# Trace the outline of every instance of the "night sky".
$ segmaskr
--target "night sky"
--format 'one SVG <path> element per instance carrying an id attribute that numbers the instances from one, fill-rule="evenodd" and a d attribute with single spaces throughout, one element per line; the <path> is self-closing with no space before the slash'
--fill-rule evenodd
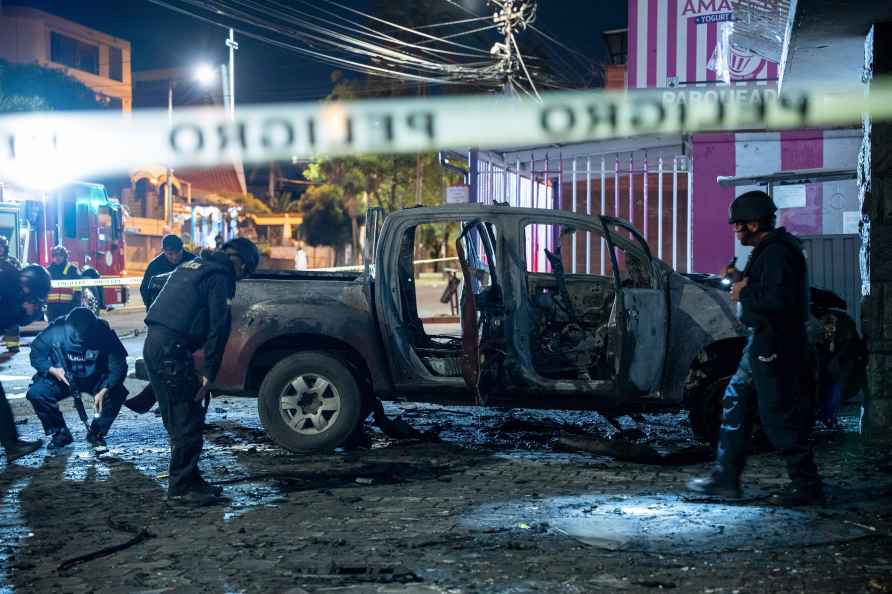
<path id="1" fill-rule="evenodd" d="M 4 0 L 3 5 L 25 5 L 44 10 L 129 41 L 132 45 L 133 71 L 158 68 L 182 67 L 201 62 L 223 63 L 228 55 L 224 42 L 227 31 L 143 0 Z M 334 68 L 294 52 L 236 35 L 241 46 L 236 55 L 237 102 L 244 103 L 314 99 L 323 97 L 331 90 L 331 75 Z M 602 31 L 626 26 L 626 3 L 619 0 L 590 0 L 586 2 L 558 2 L 553 1 L 539 1 L 537 27 L 596 61 L 604 60 L 605 50 L 601 35 Z M 357 10 L 368 11 L 370 0 L 343 0 Z M 523 44 L 523 35 L 518 40 Z"/>

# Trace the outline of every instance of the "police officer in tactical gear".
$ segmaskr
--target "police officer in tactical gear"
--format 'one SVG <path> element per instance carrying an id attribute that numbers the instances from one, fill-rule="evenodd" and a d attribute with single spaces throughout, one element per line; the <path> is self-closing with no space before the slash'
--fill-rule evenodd
<path id="1" fill-rule="evenodd" d="M 6 267 L 0 267 L 0 327 L 7 327 L 13 324 L 25 325 L 37 319 L 43 319 L 43 306 L 50 288 L 51 279 L 46 269 L 37 265 L 30 265 L 19 271 Z M 6 452 L 7 463 L 38 450 L 42 445 L 42 441 L 25 441 L 19 439 L 11 409 L 6 399 L 2 384 L 0 384 L 0 440 Z M 0 361 L 7 360 L 13 355 L 8 353 L 0 357 Z"/>
<path id="2" fill-rule="evenodd" d="M 93 395 L 95 415 L 86 437 L 87 441 L 95 447 L 106 447 L 105 438 L 128 393 L 124 385 L 127 373 L 127 352 L 107 321 L 97 318 L 91 310 L 85 307 L 76 307 L 64 318 L 57 318 L 31 344 L 31 362 L 37 373 L 26 395 L 42 424 L 46 435 L 52 436 L 48 449 L 62 448 L 72 443 L 73 439 L 57 403 L 72 394 L 72 387 L 78 393 L 87 392 Z"/>
<path id="3" fill-rule="evenodd" d="M 752 430 L 752 412 L 757 409 L 764 431 L 774 447 L 785 459 L 791 483 L 784 491 L 772 497 L 774 503 L 790 506 L 817 504 L 824 502 L 822 482 L 818 474 L 809 440 L 812 420 L 806 395 L 801 393 L 800 376 L 805 365 L 808 347 L 806 329 L 809 313 L 809 293 L 806 264 L 800 241 L 783 228 L 775 228 L 776 207 L 769 195 L 761 191 L 752 191 L 739 196 L 730 206 L 729 219 L 741 244 L 754 247 L 743 273 L 730 267 L 725 272 L 733 277 L 731 298 L 739 304 L 740 320 L 752 330 L 739 365 L 723 396 L 723 416 L 720 431 L 716 466 L 710 474 L 690 481 L 689 488 L 700 493 L 730 497 L 740 497 L 740 477 L 744 468 L 749 440 Z"/>
<path id="4" fill-rule="evenodd" d="M 144 356 L 148 373 L 171 443 L 168 497 L 191 503 L 206 504 L 219 502 L 222 489 L 208 484 L 200 475 L 198 464 L 203 445 L 202 429 L 205 414 L 201 402 L 218 372 L 230 330 L 229 302 L 234 295 L 237 281 L 252 273 L 259 263 L 259 252 L 252 242 L 244 238 L 236 238 L 224 244 L 220 251 L 203 251 L 200 257 L 182 265 L 173 271 L 147 313 L 148 334 L 144 347 Z M 203 369 L 194 368 L 192 352 L 204 348 Z"/>
<path id="5" fill-rule="evenodd" d="M 80 304 L 80 289 L 70 288 L 52 288 L 47 299 L 47 315 L 49 322 L 66 315 Z M 82 278 L 77 266 L 69 261 L 69 252 L 63 245 L 56 245 L 51 249 L 52 262 L 49 266 L 48 270 L 53 280 L 76 280 Z"/>
<path id="6" fill-rule="evenodd" d="M 181 264 L 194 260 L 195 255 L 184 249 L 182 240 L 176 235 L 169 234 L 162 238 L 162 252 L 151 261 L 145 271 L 140 288 L 140 292 L 147 311 L 150 306 L 153 295 L 150 286 L 150 282 L 153 277 L 171 272 Z"/>

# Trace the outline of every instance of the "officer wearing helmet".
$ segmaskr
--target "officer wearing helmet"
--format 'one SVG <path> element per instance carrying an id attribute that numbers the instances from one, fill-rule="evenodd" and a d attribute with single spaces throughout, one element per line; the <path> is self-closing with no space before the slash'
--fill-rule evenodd
<path id="1" fill-rule="evenodd" d="M 37 265 L 28 265 L 20 271 L 9 268 L 0 268 L 0 327 L 7 327 L 14 324 L 25 325 L 35 320 L 43 318 L 43 306 L 50 288 L 51 279 L 46 269 Z M 2 384 L 0 384 L 0 440 L 5 450 L 8 463 L 42 447 L 42 441 L 25 441 L 19 439 L 11 409 L 6 399 Z M 7 353 L 0 357 L 0 362 L 8 360 L 13 354 Z"/>
<path id="2" fill-rule="evenodd" d="M 47 317 L 50 322 L 60 317 L 66 316 L 72 309 L 80 304 L 80 290 L 75 288 L 59 287 L 51 289 L 47 299 Z M 52 262 L 48 268 L 52 280 L 76 280 L 82 278 L 76 264 L 69 262 L 69 252 L 63 245 L 56 245 L 51 249 Z"/>
<path id="3" fill-rule="evenodd" d="M 200 257 L 181 265 L 173 271 L 149 309 L 146 319 L 148 333 L 143 352 L 148 373 L 171 443 L 168 498 L 189 503 L 206 504 L 219 502 L 222 489 L 208 484 L 199 474 L 198 461 L 203 446 L 202 429 L 205 414 L 201 402 L 217 375 L 230 329 L 229 303 L 235 293 L 236 282 L 255 271 L 259 262 L 259 252 L 252 242 L 243 237 L 228 241 L 217 251 L 203 251 Z M 203 349 L 203 365 L 201 369 L 194 368 L 192 352 Z"/>
<path id="4" fill-rule="evenodd" d="M 729 219 L 741 244 L 754 248 L 742 273 L 730 267 L 724 272 L 733 279 L 730 298 L 739 303 L 740 320 L 752 330 L 739 365 L 723 396 L 723 413 L 715 468 L 708 475 L 690 480 L 689 489 L 702 493 L 730 497 L 740 497 L 740 477 L 744 468 L 748 444 L 752 428 L 752 411 L 757 408 L 763 429 L 774 447 L 785 460 L 791 482 L 786 489 L 771 498 L 775 503 L 790 506 L 819 504 L 824 501 L 823 487 L 814 461 L 809 439 L 811 420 L 806 397 L 801 393 L 799 377 L 806 362 L 807 347 L 806 325 L 809 314 L 809 292 L 806 263 L 800 240 L 782 228 L 775 227 L 777 209 L 769 195 L 761 191 L 750 191 L 736 198 L 730 208 Z"/>

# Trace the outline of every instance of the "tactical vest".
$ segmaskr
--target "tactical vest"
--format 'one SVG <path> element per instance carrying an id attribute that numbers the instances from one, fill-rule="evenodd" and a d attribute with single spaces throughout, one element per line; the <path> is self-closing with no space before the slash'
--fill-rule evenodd
<path id="1" fill-rule="evenodd" d="M 208 300 L 204 280 L 213 274 L 222 274 L 227 277 L 229 286 L 229 297 L 233 297 L 235 290 L 235 279 L 230 266 L 212 259 L 197 258 L 181 265 L 172 272 L 158 295 L 153 302 L 145 318 L 146 324 L 163 326 L 189 339 L 192 347 L 196 348 L 205 343 L 208 331 Z"/>

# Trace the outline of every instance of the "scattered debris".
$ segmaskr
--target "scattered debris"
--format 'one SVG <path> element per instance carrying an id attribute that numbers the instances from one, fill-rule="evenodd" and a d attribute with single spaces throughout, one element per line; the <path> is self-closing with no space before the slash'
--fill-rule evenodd
<path id="1" fill-rule="evenodd" d="M 415 439 L 435 443 L 441 442 L 439 436 L 433 431 L 422 432 L 414 428 L 399 417 L 392 419 L 388 418 L 384 412 L 383 405 L 380 399 L 375 398 L 372 411 L 375 424 L 389 437 L 396 439 Z"/>
<path id="2" fill-rule="evenodd" d="M 333 562 L 331 564 L 313 567 L 306 567 L 297 569 L 296 573 L 306 579 L 337 580 L 385 583 L 416 583 L 423 582 L 423 579 L 404 566 L 370 565 L 357 565 L 337 564 Z"/>
<path id="3" fill-rule="evenodd" d="M 663 453 L 648 445 L 633 443 L 620 438 L 608 439 L 588 438 L 562 433 L 557 440 L 557 445 L 570 450 L 579 450 L 614 458 L 620 461 L 645 464 L 671 466 L 696 464 L 708 461 L 714 456 L 710 448 L 697 446 L 687 447 L 677 450 Z"/>
<path id="4" fill-rule="evenodd" d="M 127 549 L 155 536 L 146 529 L 148 528 L 142 528 L 134 537 L 123 543 L 102 548 L 92 552 L 65 560 L 58 566 L 57 571 L 63 572 L 75 566 L 100 558 L 108 556 Z"/>
<path id="5" fill-rule="evenodd" d="M 669 589 L 673 589 L 677 587 L 676 583 L 671 582 L 656 580 L 644 580 L 632 582 L 633 584 L 643 586 L 649 588 Z"/>

